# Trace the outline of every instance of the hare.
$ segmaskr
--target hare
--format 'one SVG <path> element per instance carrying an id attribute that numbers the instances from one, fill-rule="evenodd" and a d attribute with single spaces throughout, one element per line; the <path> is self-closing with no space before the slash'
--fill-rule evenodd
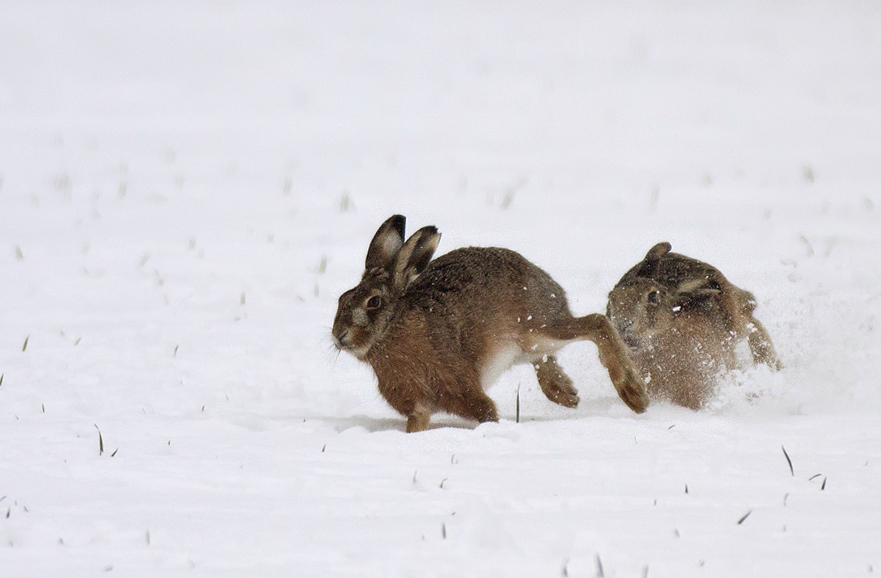
<path id="1" fill-rule="evenodd" d="M 607 315 L 629 349 L 631 359 L 644 379 L 650 396 L 694 409 L 703 407 L 712 394 L 717 377 L 720 373 L 740 368 L 735 348 L 743 339 L 747 340 L 755 363 L 763 363 L 776 370 L 782 367 L 767 331 L 753 315 L 756 305 L 754 295 L 730 283 L 718 269 L 706 263 L 671 252 L 671 244 L 662 241 L 651 248 L 642 262 L 630 269 L 609 294 Z"/>
<path id="2" fill-rule="evenodd" d="M 591 340 L 597 345 L 600 358 L 622 400 L 635 412 L 642 413 L 649 403 L 644 384 L 632 366 L 623 343 L 605 316 L 596 314 L 576 318 L 571 315 L 563 289 L 546 273 L 514 251 L 500 248 L 462 248 L 431 261 L 441 236 L 433 226 L 423 227 L 404 242 L 405 216 L 393 215 L 380 226 L 369 246 L 361 283 L 341 295 L 331 335 L 337 349 L 348 352 L 373 367 L 380 392 L 393 408 L 407 417 L 407 432 L 427 430 L 432 412 L 443 411 L 480 422 L 499 421 L 495 404 L 483 391 L 505 370 L 519 361 L 533 364 L 541 389 L 550 400 L 566 407 L 575 408 L 580 400 L 572 382 L 557 363 L 554 352 L 577 340 Z"/>

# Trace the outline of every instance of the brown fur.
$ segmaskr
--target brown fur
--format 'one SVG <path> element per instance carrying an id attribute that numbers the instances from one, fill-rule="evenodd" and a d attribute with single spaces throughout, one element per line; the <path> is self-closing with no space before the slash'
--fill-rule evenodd
<path id="1" fill-rule="evenodd" d="M 764 363 L 777 370 L 781 367 L 770 338 L 762 324 L 752 315 L 757 305 L 752 294 L 731 284 L 718 269 L 708 264 L 670 251 L 670 243 L 659 243 L 648 252 L 644 260 L 629 270 L 610 293 L 607 314 L 629 349 L 631 358 L 646 382 L 650 396 L 694 409 L 703 407 L 712 394 L 716 380 L 720 373 L 740 368 L 735 351 L 736 346 L 742 339 L 747 339 L 755 363 Z"/>
<path id="2" fill-rule="evenodd" d="M 515 252 L 499 248 L 462 248 L 430 261 L 440 236 L 434 227 L 424 227 L 403 243 L 404 217 L 394 215 L 381 226 L 371 243 L 361 284 L 341 296 L 332 334 L 337 347 L 370 364 L 378 379 L 380 392 L 395 410 L 408 417 L 407 432 L 427 429 L 431 413 L 444 411 L 481 422 L 498 420 L 495 403 L 483 392 L 502 371 L 517 362 L 532 362 L 542 391 L 555 403 L 574 408 L 579 400 L 576 390 L 552 354 L 570 342 L 584 339 L 593 341 L 619 395 L 630 408 L 641 413 L 648 405 L 644 384 L 634 370 L 624 346 L 606 317 L 596 314 L 576 318 L 570 313 L 563 289 L 546 273 Z"/>

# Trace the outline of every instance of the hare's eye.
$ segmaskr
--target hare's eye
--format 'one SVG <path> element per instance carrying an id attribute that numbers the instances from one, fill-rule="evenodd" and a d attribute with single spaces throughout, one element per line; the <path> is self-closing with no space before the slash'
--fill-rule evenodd
<path id="1" fill-rule="evenodd" d="M 367 309 L 376 309 L 380 307 L 381 303 L 381 297 L 378 295 L 374 295 L 367 300 L 366 305 Z"/>
<path id="2" fill-rule="evenodd" d="M 654 290 L 648 294 L 648 299 L 649 303 L 657 304 L 660 300 L 660 292 L 656 290 Z"/>

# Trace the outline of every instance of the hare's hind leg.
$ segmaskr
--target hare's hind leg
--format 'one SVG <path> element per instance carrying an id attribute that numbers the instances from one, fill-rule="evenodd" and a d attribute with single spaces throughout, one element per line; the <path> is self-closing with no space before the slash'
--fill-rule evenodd
<path id="1" fill-rule="evenodd" d="M 574 408 L 578 406 L 579 400 L 577 389 L 572 385 L 572 381 L 559 366 L 555 357 L 551 355 L 546 355 L 533 363 L 541 390 L 550 400 L 565 407 Z"/>
<path id="2" fill-rule="evenodd" d="M 443 410 L 468 419 L 472 419 L 481 423 L 488 422 L 498 422 L 498 417 L 497 410 L 494 402 L 478 387 L 464 390 L 443 400 L 442 404 Z"/>
<path id="3" fill-rule="evenodd" d="M 455 378 L 440 388 L 436 402 L 439 409 L 462 417 L 480 422 L 498 422 L 498 416 L 496 406 L 492 399 L 484 392 L 477 372 L 462 364 L 457 369 Z"/>
<path id="4" fill-rule="evenodd" d="M 636 413 L 643 413 L 650 403 L 644 382 L 637 373 L 629 357 L 625 346 L 607 318 L 600 314 L 590 314 L 580 318 L 566 317 L 553 320 L 540 329 L 543 334 L 554 339 L 566 341 L 586 339 L 595 343 L 598 349 L 600 361 L 607 369 L 611 380 L 622 401 Z"/>
<path id="5" fill-rule="evenodd" d="M 474 419 L 481 423 L 488 422 L 498 422 L 498 416 L 496 407 L 494 402 L 479 387 L 465 392 L 462 398 L 462 410 L 459 414 L 464 417 Z"/>

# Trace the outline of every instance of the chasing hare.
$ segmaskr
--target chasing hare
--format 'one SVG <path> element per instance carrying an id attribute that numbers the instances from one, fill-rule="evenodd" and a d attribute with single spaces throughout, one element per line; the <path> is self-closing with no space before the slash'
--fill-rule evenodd
<path id="1" fill-rule="evenodd" d="M 735 348 L 743 339 L 747 340 L 755 363 L 763 363 L 776 370 L 782 368 L 766 329 L 753 315 L 756 305 L 754 295 L 730 283 L 718 269 L 706 263 L 672 252 L 670 243 L 662 242 L 651 248 L 642 261 L 628 271 L 609 294 L 607 315 L 629 349 L 630 357 L 646 382 L 650 397 L 666 400 L 693 409 L 702 408 L 712 394 L 719 373 L 740 368 Z"/>
<path id="2" fill-rule="evenodd" d="M 405 217 L 396 214 L 382 224 L 370 243 L 361 283 L 341 295 L 331 334 L 336 347 L 371 365 L 376 375 L 380 392 L 393 408 L 407 417 L 407 432 L 426 430 L 432 412 L 444 411 L 481 422 L 498 421 L 495 403 L 483 392 L 505 370 L 517 362 L 529 362 L 534 366 L 541 389 L 551 401 L 572 408 L 580 401 L 572 382 L 557 363 L 553 353 L 576 340 L 591 340 L 597 345 L 600 358 L 622 400 L 635 412 L 642 413 L 649 404 L 643 381 L 634 370 L 622 342 L 605 315 L 594 314 L 576 318 L 570 313 L 563 289 L 546 273 L 515 252 L 500 248 L 462 248 L 431 260 L 441 236 L 435 227 L 423 227 L 404 242 Z"/>

